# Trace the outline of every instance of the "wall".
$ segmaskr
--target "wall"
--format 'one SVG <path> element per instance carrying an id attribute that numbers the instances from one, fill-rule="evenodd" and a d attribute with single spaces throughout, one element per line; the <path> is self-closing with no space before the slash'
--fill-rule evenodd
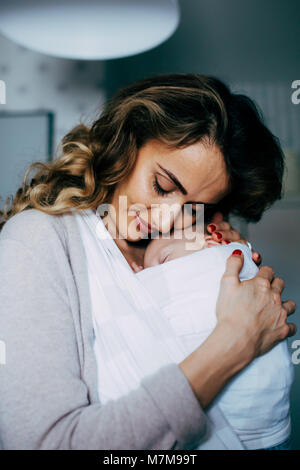
<path id="1" fill-rule="evenodd" d="M 64 134 L 81 119 L 87 122 L 92 121 L 100 112 L 106 95 L 103 85 L 103 81 L 105 70 L 105 63 L 96 61 L 80 61 L 50 57 L 27 49 L 14 43 L 0 34 L 0 79 L 6 82 L 6 105 L 0 105 L 0 111 L 25 111 L 43 109 L 53 111 L 55 115 L 54 126 L 54 146 L 56 147 Z"/>

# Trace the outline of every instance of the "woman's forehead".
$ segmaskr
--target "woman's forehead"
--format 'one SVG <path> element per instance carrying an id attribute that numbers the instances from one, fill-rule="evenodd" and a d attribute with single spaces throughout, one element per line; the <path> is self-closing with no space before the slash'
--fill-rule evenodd
<path id="1" fill-rule="evenodd" d="M 177 148 L 171 149 L 159 141 L 149 141 L 144 149 L 144 156 L 149 158 L 161 173 L 160 166 L 172 172 L 180 182 L 184 188 L 186 188 L 190 196 L 190 200 L 198 201 L 200 196 L 199 191 L 206 193 L 209 198 L 213 197 L 217 192 L 221 197 L 228 191 L 229 183 L 229 176 L 224 158 L 221 151 L 216 144 L 205 144 L 201 142 L 196 143 L 184 148 Z"/>

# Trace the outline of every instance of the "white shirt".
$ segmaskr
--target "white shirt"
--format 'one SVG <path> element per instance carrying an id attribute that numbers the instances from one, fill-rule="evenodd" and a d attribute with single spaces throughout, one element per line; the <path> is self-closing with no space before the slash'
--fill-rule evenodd
<path id="1" fill-rule="evenodd" d="M 251 257 L 251 250 L 246 246 L 235 242 L 225 246 L 218 246 L 205 249 L 160 265 L 145 269 L 137 274 L 140 280 L 160 306 L 167 317 L 176 333 L 181 339 L 188 355 L 195 350 L 208 336 L 216 326 L 216 303 L 220 286 L 220 281 L 225 269 L 226 259 L 236 247 L 244 252 L 244 265 L 240 275 L 241 280 L 249 279 L 255 276 L 258 270 Z M 274 446 L 284 441 L 290 435 L 290 414 L 289 395 L 294 376 L 294 371 L 286 340 L 279 344 L 266 354 L 255 359 L 232 379 L 217 397 L 215 401 L 218 405 L 244 445 L 248 449 L 264 448 Z"/>

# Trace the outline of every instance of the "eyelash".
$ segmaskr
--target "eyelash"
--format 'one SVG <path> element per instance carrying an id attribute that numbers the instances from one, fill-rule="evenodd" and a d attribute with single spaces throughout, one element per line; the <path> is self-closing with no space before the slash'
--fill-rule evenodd
<path id="1" fill-rule="evenodd" d="M 154 190 L 155 190 L 157 194 L 164 196 L 173 191 L 165 191 L 159 184 L 156 177 L 155 178 L 153 184 Z M 214 205 L 205 204 L 207 212 L 208 211 L 214 209 Z M 196 215 L 198 211 L 192 208 L 192 215 Z"/>
<path id="2" fill-rule="evenodd" d="M 155 190 L 157 194 L 164 196 L 170 192 L 172 191 L 165 191 L 159 184 L 156 177 L 155 178 L 153 184 L 154 190 Z"/>
<path id="3" fill-rule="evenodd" d="M 156 176 L 153 183 L 153 186 L 157 194 L 164 196 L 171 192 L 173 191 L 166 191 L 162 188 L 161 187 L 158 182 Z M 192 215 L 196 215 L 198 211 L 192 208 L 191 209 Z"/>

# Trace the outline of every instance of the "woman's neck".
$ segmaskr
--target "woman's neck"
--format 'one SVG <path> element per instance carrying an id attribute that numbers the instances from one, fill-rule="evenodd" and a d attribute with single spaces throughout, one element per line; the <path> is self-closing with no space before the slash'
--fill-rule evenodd
<path id="1" fill-rule="evenodd" d="M 142 240 L 135 242 L 130 241 L 123 239 L 114 239 L 115 242 L 119 248 L 129 264 L 130 266 L 133 261 L 139 265 L 143 265 L 144 261 L 144 257 L 145 251 L 151 239 Z"/>

